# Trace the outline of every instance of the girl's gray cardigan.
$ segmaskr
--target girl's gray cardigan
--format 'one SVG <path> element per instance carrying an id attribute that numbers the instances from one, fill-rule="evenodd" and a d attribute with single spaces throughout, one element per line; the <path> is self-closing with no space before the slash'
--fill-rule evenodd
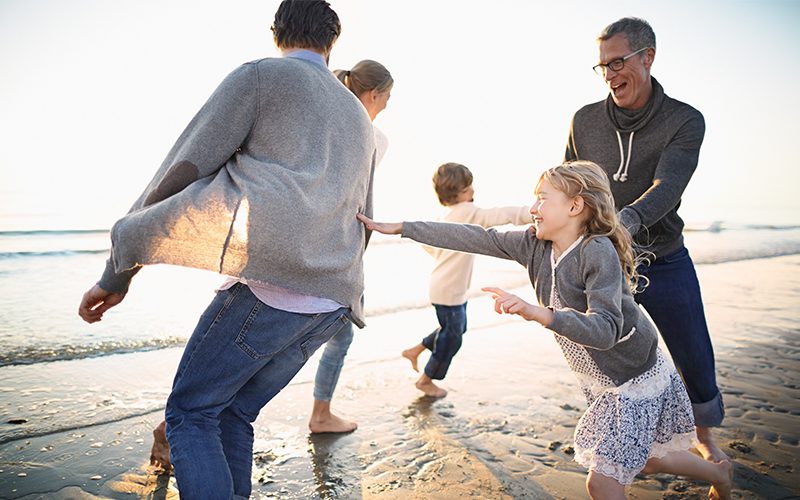
<path id="1" fill-rule="evenodd" d="M 558 292 L 564 307 L 554 310 L 554 319 L 548 328 L 558 334 L 584 346 L 601 371 L 618 386 L 650 369 L 656 362 L 657 334 L 655 326 L 644 316 L 635 302 L 622 272 L 617 253 L 611 241 L 605 237 L 595 237 L 572 250 L 558 265 L 555 275 Z M 516 261 L 526 267 L 540 304 L 550 306 L 551 275 L 551 242 L 536 239 L 534 230 L 500 232 L 474 225 L 427 222 L 404 222 L 402 236 L 433 246 L 466 252 L 482 254 Z"/>

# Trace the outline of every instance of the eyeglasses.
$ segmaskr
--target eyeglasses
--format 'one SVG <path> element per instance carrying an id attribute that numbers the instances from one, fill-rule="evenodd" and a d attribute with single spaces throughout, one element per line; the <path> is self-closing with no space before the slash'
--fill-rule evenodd
<path id="1" fill-rule="evenodd" d="M 614 71 L 617 72 L 621 71 L 624 67 L 625 61 L 650 47 L 644 47 L 623 57 L 615 59 L 606 64 L 601 63 L 594 66 L 593 69 L 600 77 L 605 77 L 606 73 L 609 68 Z"/>

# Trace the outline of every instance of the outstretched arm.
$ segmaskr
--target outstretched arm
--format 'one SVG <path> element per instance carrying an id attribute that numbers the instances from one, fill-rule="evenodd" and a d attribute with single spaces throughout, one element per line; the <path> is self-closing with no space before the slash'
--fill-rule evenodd
<path id="1" fill-rule="evenodd" d="M 483 287 L 482 291 L 491 293 L 492 297 L 495 301 L 495 311 L 499 314 L 516 314 L 529 321 L 535 321 L 548 328 L 553 318 L 553 312 L 549 309 L 536 305 L 528 303 L 517 296 L 495 287 Z"/>
<path id="2" fill-rule="evenodd" d="M 365 226 L 369 230 L 376 231 L 382 234 L 395 235 L 402 233 L 403 223 L 383 223 L 377 222 L 358 212 L 357 217 Z"/>
<path id="3" fill-rule="evenodd" d="M 428 245 L 462 252 L 480 254 L 504 259 L 515 260 L 524 266 L 528 265 L 530 259 L 537 241 L 530 231 L 512 231 L 499 233 L 493 229 L 485 229 L 475 224 L 460 224 L 440 222 L 414 222 L 392 223 L 378 223 L 358 213 L 357 217 L 369 228 L 385 234 L 400 234 L 404 237 Z"/>
<path id="4" fill-rule="evenodd" d="M 171 197 L 199 179 L 215 174 L 237 150 L 250 132 L 258 114 L 257 90 L 258 78 L 256 66 L 248 63 L 239 67 L 227 76 L 192 120 L 178 139 L 148 186 L 132 206 L 131 211 L 138 210 Z M 84 296 L 79 307 L 79 316 L 91 323 L 99 320 L 105 310 L 119 303 L 127 292 L 131 280 L 142 266 L 119 271 L 115 268 L 113 256 L 115 250 L 112 245 L 112 257 L 108 259 L 105 269 L 97 285 L 89 290 Z M 104 293 L 109 294 L 107 299 L 102 298 Z M 96 308 L 101 302 L 105 307 Z M 130 245 L 136 242 L 123 242 Z"/>

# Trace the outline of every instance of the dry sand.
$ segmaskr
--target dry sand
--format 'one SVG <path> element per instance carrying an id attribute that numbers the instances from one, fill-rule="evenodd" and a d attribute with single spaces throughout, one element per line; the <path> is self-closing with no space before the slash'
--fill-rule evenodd
<path id="1" fill-rule="evenodd" d="M 311 404 L 311 384 L 316 358 L 264 411 L 256 423 L 254 498 L 566 498 L 585 498 L 585 471 L 571 460 L 572 431 L 586 404 L 551 334 L 519 319 L 495 316 L 487 298 L 476 298 L 469 303 L 470 330 L 443 386 L 451 392 L 442 400 L 423 399 L 412 385 L 416 375 L 398 353 L 418 341 L 434 323 L 432 308 L 371 318 L 369 328 L 358 333 L 333 403 L 334 410 L 359 422 L 359 429 L 352 434 L 310 436 L 305 425 Z M 800 255 L 705 266 L 698 267 L 717 357 L 719 382 L 728 411 L 724 426 L 716 432 L 720 445 L 736 460 L 735 498 L 800 498 L 800 482 L 794 474 L 798 465 L 800 428 Z M 7 443 L 0 448 L 0 498 L 169 498 L 177 495 L 173 479 L 147 466 L 151 429 L 161 420 L 160 411 L 145 416 Z M 641 479 L 628 489 L 629 498 L 705 498 L 708 485 L 667 475 Z M 141 377 L 164 372 L 142 363 Z M 181 352 L 176 349 L 170 358 L 175 365 Z"/>

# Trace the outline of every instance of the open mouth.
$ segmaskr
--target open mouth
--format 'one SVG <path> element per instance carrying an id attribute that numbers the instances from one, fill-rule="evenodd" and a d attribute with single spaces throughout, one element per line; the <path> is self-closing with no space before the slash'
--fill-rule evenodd
<path id="1" fill-rule="evenodd" d="M 627 86 L 627 83 L 624 83 L 624 82 L 617 85 L 611 85 L 610 87 L 611 91 L 615 96 L 619 94 L 620 92 L 624 92 L 624 90 Z"/>

